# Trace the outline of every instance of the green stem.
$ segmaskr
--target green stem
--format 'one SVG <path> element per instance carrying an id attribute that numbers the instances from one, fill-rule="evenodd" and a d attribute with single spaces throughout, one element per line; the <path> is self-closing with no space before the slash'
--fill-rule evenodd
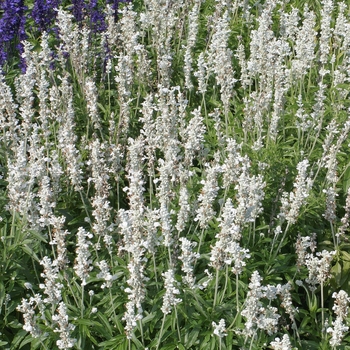
<path id="1" fill-rule="evenodd" d="M 239 285 L 238 280 L 239 282 L 238 273 L 236 273 L 236 301 L 237 315 L 239 311 Z"/>
<path id="2" fill-rule="evenodd" d="M 200 252 L 200 250 L 204 234 L 204 227 L 201 232 L 200 238 L 197 251 L 198 255 Z"/>
<path id="3" fill-rule="evenodd" d="M 157 350 L 159 349 L 160 344 L 163 333 L 165 320 L 166 316 L 166 314 L 164 314 L 163 317 L 161 328 L 159 335 L 158 343 L 156 349 Z"/>
<path id="4" fill-rule="evenodd" d="M 324 329 L 324 294 L 323 285 L 323 281 L 321 281 L 321 309 L 322 323 L 321 330 L 322 334 L 322 338 L 324 338 L 325 334 Z"/>
<path id="5" fill-rule="evenodd" d="M 219 273 L 219 269 L 216 269 L 216 273 L 215 286 L 214 299 L 213 304 L 213 308 L 215 308 L 216 304 L 217 297 L 218 287 Z"/>
<path id="6" fill-rule="evenodd" d="M 139 320 L 139 325 L 141 336 L 141 341 L 144 347 L 144 340 L 143 327 L 142 320 L 143 319 Z"/>
<path id="7" fill-rule="evenodd" d="M 154 253 L 152 254 L 153 266 L 154 271 L 156 286 L 157 290 L 159 289 L 158 284 L 157 274 L 156 265 L 155 255 Z"/>
<path id="8" fill-rule="evenodd" d="M 81 285 L 81 319 L 85 318 L 84 317 L 84 285 Z"/>
<path id="9" fill-rule="evenodd" d="M 228 281 L 228 265 L 226 265 L 225 281 L 224 287 L 221 299 L 221 303 L 222 303 L 226 292 Z"/>
<path id="10" fill-rule="evenodd" d="M 111 301 L 111 306 L 113 310 L 113 315 L 116 320 L 117 318 L 117 316 L 115 312 L 115 308 L 112 306 L 114 305 L 112 293 L 111 288 L 109 288 L 110 299 Z"/>
<path id="11" fill-rule="evenodd" d="M 330 221 L 331 230 L 333 239 L 334 247 L 335 250 L 337 250 L 339 242 L 339 237 L 336 237 L 335 234 L 333 223 Z"/>
<path id="12" fill-rule="evenodd" d="M 289 221 L 285 230 L 282 238 L 273 256 L 273 259 L 271 260 L 275 260 L 277 255 L 279 252 L 282 246 L 284 240 L 288 231 L 289 227 Z M 273 246 L 272 246 L 270 254 L 271 254 L 272 250 L 273 250 Z"/>
<path id="13" fill-rule="evenodd" d="M 249 350 L 251 350 L 253 345 L 253 340 L 254 342 L 255 335 L 253 335 L 250 343 Z"/>
<path id="14" fill-rule="evenodd" d="M 176 321 L 177 331 L 178 336 L 179 344 L 181 343 L 181 338 L 180 329 L 178 316 L 176 307 L 175 305 L 174 309 Z"/>

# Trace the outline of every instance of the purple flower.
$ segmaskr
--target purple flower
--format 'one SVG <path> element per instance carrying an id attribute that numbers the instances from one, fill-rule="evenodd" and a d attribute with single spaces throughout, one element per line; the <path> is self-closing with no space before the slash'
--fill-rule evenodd
<path id="1" fill-rule="evenodd" d="M 3 14 L 0 20 L 0 65 L 2 66 L 10 57 L 14 53 L 13 48 L 13 43 L 17 42 L 17 46 L 16 44 L 15 47 L 21 54 L 23 51 L 23 46 L 20 41 L 26 39 L 25 28 L 25 20 L 24 11 L 27 9 L 24 5 L 24 0 L 3 0 L 0 4 L 1 11 L 3 9 Z"/>
<path id="2" fill-rule="evenodd" d="M 58 7 L 61 2 L 61 0 L 36 0 L 34 4 L 34 5 L 31 16 L 37 25 L 40 31 L 46 31 L 49 29 L 53 22 L 56 16 L 56 11 L 54 10 Z"/>
<path id="3" fill-rule="evenodd" d="M 105 16 L 103 12 L 100 8 L 97 0 L 91 0 L 87 1 L 81 0 L 73 0 L 70 8 L 74 17 L 77 22 L 81 25 L 84 19 L 87 18 L 89 22 L 91 28 L 93 32 L 100 32 L 106 29 Z"/>
<path id="4" fill-rule="evenodd" d="M 83 20 L 85 16 L 85 4 L 84 0 L 72 0 L 72 5 L 71 10 L 73 15 L 78 23 L 81 23 Z"/>
<path id="5" fill-rule="evenodd" d="M 88 14 L 90 18 L 90 23 L 91 27 L 94 32 L 100 32 L 105 30 L 106 29 L 105 16 L 104 14 L 99 8 L 97 0 L 90 0 L 90 1 L 87 7 Z"/>
<path id="6" fill-rule="evenodd" d="M 130 0 L 107 0 L 108 5 L 109 4 L 112 4 L 112 8 L 114 11 L 114 17 L 116 23 L 118 16 L 118 12 L 119 4 L 122 3 L 129 3 L 132 1 Z"/>

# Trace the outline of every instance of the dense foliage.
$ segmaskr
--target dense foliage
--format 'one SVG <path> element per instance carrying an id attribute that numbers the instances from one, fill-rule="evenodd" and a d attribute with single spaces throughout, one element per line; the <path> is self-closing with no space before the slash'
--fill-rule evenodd
<path id="1" fill-rule="evenodd" d="M 349 107 L 350 77 L 350 6 L 343 2 L 326 0 L 312 2 L 279 0 L 183 0 L 115 1 L 5 0 L 0 3 L 0 130 L 0 347 L 6 349 L 301 349 L 350 349 L 348 306 L 350 289 L 350 254 L 349 231 L 350 207 Z"/>

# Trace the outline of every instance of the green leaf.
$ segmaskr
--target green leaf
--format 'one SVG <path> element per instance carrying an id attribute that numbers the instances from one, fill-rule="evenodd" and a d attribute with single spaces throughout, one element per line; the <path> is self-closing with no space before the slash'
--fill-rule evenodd
<path id="1" fill-rule="evenodd" d="M 331 271 L 335 278 L 337 285 L 340 286 L 341 282 L 341 276 L 342 268 L 340 263 L 338 262 L 332 267 Z"/>
<path id="2" fill-rule="evenodd" d="M 0 283 L 0 316 L 1 314 L 2 306 L 4 302 L 5 296 L 5 288 L 3 284 L 4 283 Z"/>
<path id="3" fill-rule="evenodd" d="M 32 248 L 27 245 L 21 245 L 22 250 L 27 254 L 32 257 L 38 262 L 40 262 L 40 260 L 37 255 L 33 250 Z"/>
<path id="4" fill-rule="evenodd" d="M 345 260 L 350 262 L 350 254 L 348 252 L 344 251 L 343 252 L 342 250 L 341 255 L 342 260 Z"/>
<path id="5" fill-rule="evenodd" d="M 135 334 L 133 334 L 132 337 L 132 341 L 137 347 L 137 349 L 143 349 L 144 347 L 142 343 L 136 338 Z"/>
<path id="6" fill-rule="evenodd" d="M 343 183 L 343 189 L 346 194 L 350 186 L 350 167 L 348 167 L 345 172 L 344 174 Z"/>
<path id="7" fill-rule="evenodd" d="M 112 337 L 113 331 L 110 323 L 107 319 L 105 315 L 100 312 L 98 312 L 98 315 L 97 315 L 100 320 L 102 324 L 103 334 L 104 334 L 106 338 L 108 338 Z"/>
<path id="8" fill-rule="evenodd" d="M 319 343 L 315 342 L 316 341 L 312 341 L 306 340 L 308 341 L 303 340 L 301 341 L 302 347 L 302 349 L 305 350 L 318 350 L 319 348 Z"/>
<path id="9" fill-rule="evenodd" d="M 193 329 L 195 330 L 192 330 L 188 336 L 186 343 L 185 341 L 185 346 L 188 348 L 190 348 L 196 341 L 198 337 L 199 331 L 198 329 Z"/>
<path id="10" fill-rule="evenodd" d="M 22 343 L 27 336 L 31 339 L 33 339 L 29 336 L 28 332 L 22 329 L 18 331 L 13 340 L 11 344 L 11 350 L 16 350 L 14 349 L 20 348 L 21 343 Z"/>
<path id="11" fill-rule="evenodd" d="M 145 324 L 151 321 L 156 315 L 156 314 L 157 313 L 153 312 L 149 314 L 142 319 L 142 324 Z"/>

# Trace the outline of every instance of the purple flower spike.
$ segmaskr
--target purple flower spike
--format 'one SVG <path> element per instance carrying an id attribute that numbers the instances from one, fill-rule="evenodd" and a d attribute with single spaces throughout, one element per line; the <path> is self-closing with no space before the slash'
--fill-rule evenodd
<path id="1" fill-rule="evenodd" d="M 100 32 L 105 30 L 106 29 L 105 16 L 102 11 L 100 11 L 97 1 L 98 0 L 90 0 L 88 7 L 87 6 L 88 13 L 90 17 L 90 23 L 93 31 L 96 32 Z"/>
<path id="2" fill-rule="evenodd" d="M 116 23 L 118 16 L 118 14 L 119 4 L 124 3 L 129 3 L 132 1 L 130 0 L 107 0 L 108 5 L 109 4 L 112 4 L 112 8 L 114 11 L 114 19 Z"/>
<path id="3" fill-rule="evenodd" d="M 0 19 L 0 64 L 1 66 L 7 61 L 9 57 L 13 52 L 11 52 L 11 43 L 15 40 L 20 43 L 15 46 L 20 53 L 24 52 L 23 51 L 23 47 L 20 41 L 26 39 L 25 28 L 25 20 L 24 11 L 27 9 L 24 5 L 24 0 L 4 0 L 0 3 L 0 7 L 3 11 L 3 15 Z"/>
<path id="4" fill-rule="evenodd" d="M 85 16 L 85 4 L 84 0 L 72 0 L 72 8 L 71 6 L 72 13 L 78 23 L 81 23 L 83 20 Z"/>
<path id="5" fill-rule="evenodd" d="M 46 31 L 49 29 L 53 22 L 56 16 L 56 11 L 54 10 L 58 7 L 61 2 L 61 0 L 36 0 L 32 11 L 32 17 L 35 22 L 37 25 L 40 31 Z"/>

